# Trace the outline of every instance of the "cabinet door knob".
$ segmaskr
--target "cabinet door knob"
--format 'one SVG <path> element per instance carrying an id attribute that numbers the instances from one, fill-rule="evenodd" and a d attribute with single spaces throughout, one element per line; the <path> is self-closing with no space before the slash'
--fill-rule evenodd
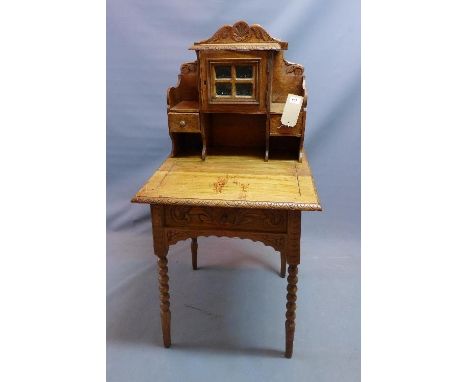
<path id="1" fill-rule="evenodd" d="M 186 122 L 183 120 L 182 119 L 179 123 L 180 127 L 185 127 L 186 126 Z"/>

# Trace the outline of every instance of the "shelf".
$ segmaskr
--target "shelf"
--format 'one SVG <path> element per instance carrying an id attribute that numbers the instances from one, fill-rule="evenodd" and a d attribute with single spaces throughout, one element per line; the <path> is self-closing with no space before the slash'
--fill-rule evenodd
<path id="1" fill-rule="evenodd" d="M 199 112 L 199 105 L 198 101 L 181 101 L 170 109 L 171 112 Z"/>
<path id="2" fill-rule="evenodd" d="M 170 108 L 170 112 L 190 112 L 192 113 L 197 112 L 201 112 L 200 110 L 199 101 L 182 101 Z M 220 113 L 243 114 L 266 114 L 266 111 L 255 110 L 251 110 L 245 111 L 247 110 L 238 109 L 240 110 L 232 111 L 223 110 L 217 111 L 204 111 L 204 113 L 214 114 L 215 113 Z M 270 110 L 271 114 L 282 114 L 284 107 L 285 103 L 270 103 Z"/>
<path id="3" fill-rule="evenodd" d="M 273 114 L 282 114 L 283 112 L 284 107 L 285 103 L 271 103 L 270 106 L 270 113 Z"/>

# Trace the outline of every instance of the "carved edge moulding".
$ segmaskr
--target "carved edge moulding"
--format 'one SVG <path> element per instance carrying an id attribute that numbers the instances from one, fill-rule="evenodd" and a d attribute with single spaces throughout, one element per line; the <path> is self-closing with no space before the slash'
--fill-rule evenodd
<path id="1" fill-rule="evenodd" d="M 138 197 L 138 196 L 132 199 L 132 203 L 142 203 L 154 205 L 180 205 L 220 207 L 230 207 L 253 208 L 276 209 L 307 211 L 322 211 L 322 206 L 318 203 L 308 203 L 286 202 L 274 202 L 254 201 L 232 200 L 202 199 L 204 200 L 192 199 L 164 198 L 157 200 L 147 197 Z"/>

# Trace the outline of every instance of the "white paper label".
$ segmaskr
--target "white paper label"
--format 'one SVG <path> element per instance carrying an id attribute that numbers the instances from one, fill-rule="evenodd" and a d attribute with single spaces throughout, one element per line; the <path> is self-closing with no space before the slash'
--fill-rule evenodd
<path id="1" fill-rule="evenodd" d="M 298 96 L 292 96 L 289 100 L 290 103 L 297 104 L 301 104 L 301 98 L 300 100 Z"/>
<path id="2" fill-rule="evenodd" d="M 304 97 L 292 94 L 288 94 L 288 96 L 284 107 L 283 112 L 281 119 L 282 125 L 290 127 L 294 127 L 297 123 L 298 117 L 302 106 L 303 98 Z"/>

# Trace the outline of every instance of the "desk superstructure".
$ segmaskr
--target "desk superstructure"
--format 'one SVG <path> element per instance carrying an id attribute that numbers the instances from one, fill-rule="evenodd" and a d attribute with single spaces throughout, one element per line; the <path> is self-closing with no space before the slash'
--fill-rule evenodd
<path id="1" fill-rule="evenodd" d="M 302 161 L 303 145 L 306 122 L 307 98 L 305 84 L 304 67 L 284 60 L 283 51 L 287 49 L 288 44 L 272 37 L 259 25 L 250 25 L 240 20 L 232 26 L 226 25 L 222 27 L 209 39 L 195 43 L 190 49 L 196 50 L 197 61 L 181 64 L 178 85 L 167 90 L 167 104 L 169 132 L 172 140 L 172 156 L 198 153 L 202 159 L 214 152 L 230 150 L 248 149 L 255 152 L 266 160 L 286 157 Z M 304 97 L 297 124 L 293 127 L 286 127 L 281 125 L 281 116 L 288 93 Z"/>

